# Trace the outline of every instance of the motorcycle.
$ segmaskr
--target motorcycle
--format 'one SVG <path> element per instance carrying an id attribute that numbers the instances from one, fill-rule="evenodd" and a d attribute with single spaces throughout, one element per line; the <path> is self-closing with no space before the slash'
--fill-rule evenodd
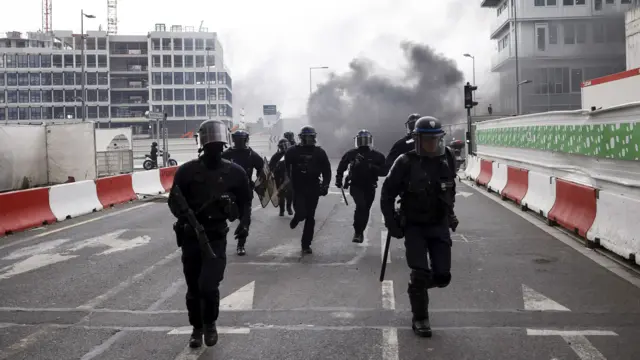
<path id="1" fill-rule="evenodd" d="M 157 162 L 154 162 L 149 154 L 145 154 L 145 159 L 143 163 L 143 168 L 146 170 L 150 170 L 154 168 L 157 168 L 158 166 Z M 168 158 L 167 163 L 168 166 L 177 166 L 178 164 L 176 160 L 171 158 L 169 152 L 167 155 Z M 162 159 L 162 156 L 163 152 L 159 151 L 158 155 L 158 159 Z"/>

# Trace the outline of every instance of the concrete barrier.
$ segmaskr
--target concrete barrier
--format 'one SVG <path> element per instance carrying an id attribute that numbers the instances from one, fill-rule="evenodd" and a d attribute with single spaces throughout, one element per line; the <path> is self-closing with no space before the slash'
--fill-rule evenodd
<path id="1" fill-rule="evenodd" d="M 159 173 L 160 179 L 160 181 L 162 185 L 164 190 L 168 192 L 171 188 L 173 184 L 173 179 L 178 168 L 177 166 L 175 167 L 169 167 L 160 169 Z"/>
<path id="2" fill-rule="evenodd" d="M 528 178 L 528 170 L 515 167 L 508 166 L 507 171 L 507 183 L 502 191 L 502 195 L 507 198 L 513 201 L 517 204 L 521 204 L 522 200 L 525 196 L 528 190 L 529 183 Z"/>
<path id="3" fill-rule="evenodd" d="M 137 199 L 137 197 L 133 189 L 132 179 L 132 175 L 126 174 L 128 175 L 121 175 L 102 178 L 95 181 L 98 198 L 103 207 L 109 207 L 118 204 L 123 203 Z"/>
<path id="4" fill-rule="evenodd" d="M 102 210 L 103 206 L 98 198 L 95 181 L 90 180 L 71 183 L 52 186 L 49 190 L 49 203 L 51 210 L 59 222 L 60 221 L 96 211 Z"/>
<path id="5" fill-rule="evenodd" d="M 501 164 L 497 162 L 493 162 L 492 167 L 492 173 L 491 178 L 488 184 L 487 183 L 487 188 L 499 194 L 501 194 L 503 190 L 507 183 L 507 164 Z"/>
<path id="6" fill-rule="evenodd" d="M 37 188 L 35 189 L 17 191 L 0 194 L 0 230 L 2 234 L 6 234 L 56 222 L 56 218 L 51 209 L 49 203 L 49 188 Z"/>
<path id="7" fill-rule="evenodd" d="M 480 160 L 480 170 L 479 174 L 475 180 L 477 184 L 485 186 L 486 185 L 491 181 L 493 169 L 492 161 L 481 159 Z"/>
<path id="8" fill-rule="evenodd" d="M 474 155 L 469 155 L 466 160 L 467 164 L 466 165 L 465 172 L 465 176 L 469 179 L 475 180 L 474 176 L 473 178 L 474 171 L 477 165 L 478 161 L 477 157 L 473 156 Z"/>
<path id="9" fill-rule="evenodd" d="M 571 231 L 585 238 L 586 234 L 593 224 L 596 216 L 597 205 L 596 204 L 596 190 L 591 187 L 560 179 L 556 179 L 556 197 L 555 202 L 548 215 L 548 219 Z"/>
<path id="10" fill-rule="evenodd" d="M 528 188 L 526 193 L 522 200 L 522 204 L 523 208 L 528 209 L 537 213 L 542 216 L 546 217 L 553 206 L 555 202 L 556 194 L 556 181 L 554 177 L 533 171 L 528 171 Z"/>
<path id="11" fill-rule="evenodd" d="M 141 198 L 149 196 L 157 195 L 163 193 L 165 190 L 163 186 L 160 181 L 160 176 L 159 169 L 152 169 L 154 170 L 135 172 L 132 175 L 132 183 L 134 192 Z"/>
<path id="12" fill-rule="evenodd" d="M 587 233 L 587 239 L 591 241 L 596 241 L 603 247 L 623 257 L 631 260 L 640 266 L 640 221 L 638 221 L 638 214 L 640 214 L 640 199 L 607 191 L 600 191 L 596 200 L 597 210 L 595 219 L 591 227 Z"/>

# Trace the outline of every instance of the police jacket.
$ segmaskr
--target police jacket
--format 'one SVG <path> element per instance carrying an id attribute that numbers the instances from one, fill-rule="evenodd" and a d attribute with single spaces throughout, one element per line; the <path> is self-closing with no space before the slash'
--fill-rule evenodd
<path id="1" fill-rule="evenodd" d="M 453 213 L 455 194 L 455 172 L 451 169 L 446 156 L 434 158 L 423 158 L 417 155 L 415 151 L 411 151 L 397 158 L 383 184 L 381 193 L 380 206 L 385 219 L 392 219 L 394 215 L 394 204 L 396 197 L 401 196 L 401 211 L 408 223 L 433 225 L 447 223 L 448 215 Z"/>
<path id="2" fill-rule="evenodd" d="M 241 166 L 245 171 L 250 181 L 253 177 L 253 172 L 255 168 L 257 176 L 262 176 L 262 173 L 264 165 L 264 160 L 254 151 L 249 147 L 244 149 L 234 148 L 230 148 L 226 150 L 222 153 L 222 158 L 228 160 Z"/>
<path id="3" fill-rule="evenodd" d="M 312 187 L 319 190 L 320 175 L 322 177 L 322 185 L 328 188 L 331 180 L 331 166 L 326 152 L 320 146 L 307 146 L 298 145 L 289 148 L 285 154 L 285 166 L 294 189 L 302 189 Z"/>
<path id="4" fill-rule="evenodd" d="M 337 168 L 336 180 L 342 180 L 344 171 L 349 167 L 349 177 L 352 186 L 366 186 L 368 187 L 377 185 L 378 177 L 386 175 L 385 158 L 383 154 L 369 147 L 365 146 L 352 149 L 346 152 L 343 156 Z"/>
<path id="5" fill-rule="evenodd" d="M 269 160 L 269 168 L 276 178 L 283 179 L 285 175 L 285 163 L 283 160 L 284 154 L 285 156 L 285 151 L 278 150 Z"/>
<path id="6" fill-rule="evenodd" d="M 390 169 L 395 161 L 399 156 L 408 152 L 415 149 L 414 142 L 411 135 L 406 135 L 406 136 L 396 141 L 390 150 L 387 156 L 386 161 L 386 170 Z"/>
<path id="7" fill-rule="evenodd" d="M 240 221 L 246 224 L 248 219 L 250 203 L 252 195 L 247 174 L 240 166 L 225 160 L 207 161 L 207 155 L 205 154 L 180 166 L 175 173 L 173 185 L 167 201 L 171 212 L 178 220 L 186 223 L 183 212 L 176 198 L 175 188 L 179 187 L 189 207 L 195 214 L 197 219 L 203 227 L 218 227 L 224 224 L 225 228 L 228 217 L 229 201 L 234 203 L 237 208 Z"/>

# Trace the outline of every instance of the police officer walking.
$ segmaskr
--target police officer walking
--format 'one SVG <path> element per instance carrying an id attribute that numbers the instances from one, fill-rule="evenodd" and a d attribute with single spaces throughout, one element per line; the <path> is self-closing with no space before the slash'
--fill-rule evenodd
<path id="1" fill-rule="evenodd" d="M 289 141 L 291 145 L 292 146 L 296 145 L 295 136 L 293 132 L 289 131 L 288 131 L 283 134 L 283 137 Z"/>
<path id="2" fill-rule="evenodd" d="M 202 347 L 203 335 L 206 346 L 213 346 L 217 343 L 218 337 L 215 323 L 218 317 L 220 300 L 219 285 L 223 278 L 226 265 L 226 237 L 229 230 L 226 220 L 240 219 L 239 234 L 246 234 L 251 194 L 248 177 L 241 167 L 223 159 L 221 155 L 227 140 L 227 127 L 223 122 L 216 120 L 209 120 L 202 123 L 199 130 L 200 142 L 204 152 L 198 159 L 192 160 L 180 166 L 175 174 L 174 181 L 168 200 L 169 208 L 178 221 L 174 224 L 178 245 L 182 250 L 182 264 L 187 286 L 186 303 L 189 320 L 193 330 L 189 343 L 190 348 Z M 203 248 L 211 249 L 214 255 L 203 252 Z M 204 230 L 205 237 L 197 231 L 201 226 Z M 199 240 L 209 240 L 203 243 Z"/>
<path id="3" fill-rule="evenodd" d="M 292 146 L 288 139 L 281 139 L 278 143 L 278 150 L 271 158 L 269 162 L 269 168 L 275 178 L 276 186 L 280 189 L 279 198 L 279 216 L 284 216 L 285 208 L 285 201 L 286 203 L 286 210 L 289 215 L 293 215 L 292 205 L 293 195 L 291 188 L 291 184 L 289 184 L 283 188 L 282 187 L 286 180 L 286 170 L 284 158 L 284 155 L 288 149 Z"/>
<path id="4" fill-rule="evenodd" d="M 315 213 L 320 196 L 327 196 L 331 177 L 331 168 L 327 154 L 322 148 L 316 145 L 316 130 L 310 126 L 303 126 L 299 134 L 300 144 L 289 149 L 285 154 L 285 164 L 292 186 L 294 194 L 293 205 L 295 214 L 290 223 L 291 229 L 295 229 L 301 221 L 305 221 L 301 242 L 303 254 L 312 254 L 311 246 L 315 225 Z M 318 178 L 322 175 L 322 185 Z"/>
<path id="5" fill-rule="evenodd" d="M 394 143 L 387 156 L 386 161 L 386 168 L 389 170 L 397 158 L 401 155 L 410 151 L 414 149 L 414 145 L 412 136 L 412 132 L 414 129 L 416 121 L 421 117 L 419 114 L 415 113 L 410 115 L 405 123 L 405 126 L 407 134 L 405 136 Z"/>
<path id="6" fill-rule="evenodd" d="M 344 154 L 337 169 L 335 186 L 339 188 L 350 188 L 350 193 L 354 200 L 355 204 L 355 208 L 353 225 L 354 229 L 354 236 L 352 241 L 356 243 L 362 243 L 364 239 L 364 231 L 368 223 L 370 212 L 375 196 L 375 192 L 377 187 L 378 177 L 386 175 L 385 158 L 383 154 L 373 149 L 373 138 L 371 133 L 367 130 L 360 130 L 355 137 L 355 148 L 348 151 Z M 343 184 L 343 174 L 349 165 L 349 173 L 347 177 L 347 182 Z"/>
<path id="7" fill-rule="evenodd" d="M 411 271 L 408 292 L 413 317 L 412 322 L 413 331 L 419 336 L 430 338 L 432 334 L 428 314 L 428 289 L 436 287 L 444 288 L 451 282 L 451 240 L 449 228 L 455 231 L 458 221 L 453 211 L 455 195 L 455 174 L 445 156 L 444 134 L 440 121 L 433 117 L 426 116 L 420 118 L 415 124 L 413 135 L 415 149 L 399 157 L 392 167 L 383 184 L 380 203 L 386 226 L 390 235 L 395 238 L 405 238 L 406 258 Z M 394 207 L 395 198 L 401 196 L 401 207 L 398 213 Z"/>
<path id="8" fill-rule="evenodd" d="M 244 169 L 249 179 L 251 191 L 251 196 L 248 207 L 249 215 L 249 223 L 246 224 L 247 230 L 250 225 L 251 215 L 251 202 L 253 198 L 253 191 L 256 185 L 252 180 L 254 168 L 258 177 L 264 178 L 265 174 L 263 173 L 264 161 L 259 155 L 248 146 L 249 140 L 249 133 L 243 130 L 237 130 L 231 135 L 233 143 L 233 147 L 223 152 L 222 156 L 223 158 L 239 165 Z M 242 256 L 246 254 L 245 246 L 246 242 L 247 234 L 238 234 L 238 228 L 235 234 L 237 241 L 237 255 Z"/>

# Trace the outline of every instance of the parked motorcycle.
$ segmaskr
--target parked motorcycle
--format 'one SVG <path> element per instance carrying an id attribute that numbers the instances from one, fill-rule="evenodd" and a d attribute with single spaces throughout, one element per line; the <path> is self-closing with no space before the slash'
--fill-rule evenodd
<path id="1" fill-rule="evenodd" d="M 152 160 L 149 154 L 145 154 L 145 159 L 143 163 L 143 168 L 146 170 L 150 170 L 158 167 L 158 164 Z M 170 166 L 177 166 L 178 164 L 176 160 L 171 158 L 169 152 L 168 155 L 167 165 Z M 158 159 L 162 159 L 162 151 L 159 151 L 158 158 Z"/>

